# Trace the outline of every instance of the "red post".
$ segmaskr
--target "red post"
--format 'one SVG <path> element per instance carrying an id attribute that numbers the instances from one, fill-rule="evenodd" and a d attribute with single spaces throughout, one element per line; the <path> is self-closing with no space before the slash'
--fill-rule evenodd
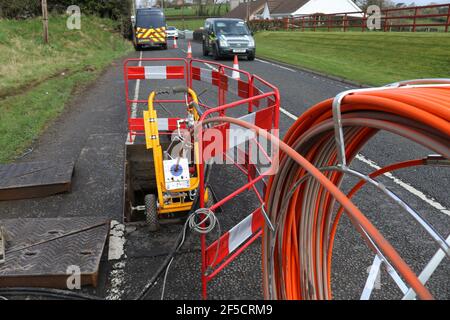
<path id="1" fill-rule="evenodd" d="M 343 24 L 344 28 L 344 32 L 346 32 L 347 28 L 347 14 L 345 14 L 344 17 Z"/>
<path id="2" fill-rule="evenodd" d="M 221 66 L 219 69 L 219 80 L 218 99 L 218 105 L 221 106 L 226 104 L 226 95 L 225 91 L 222 86 L 223 77 L 225 76 L 225 71 L 224 67 Z M 225 110 L 223 110 L 220 112 L 220 116 L 225 116 Z"/>
<path id="3" fill-rule="evenodd" d="M 302 31 L 304 31 L 304 22 L 305 18 L 306 17 L 302 16 Z"/>
<path id="4" fill-rule="evenodd" d="M 418 13 L 418 8 L 416 7 L 414 11 L 413 26 L 412 32 L 415 32 L 416 30 L 416 20 Z"/>
<path id="5" fill-rule="evenodd" d="M 366 28 L 366 18 L 367 20 L 366 16 L 366 12 L 365 11 L 362 19 L 361 28 L 362 28 L 362 32 L 364 32 Z"/>
<path id="6" fill-rule="evenodd" d="M 448 32 L 450 24 L 450 3 L 449 5 L 447 17 L 447 23 L 445 28 L 445 32 Z"/>
<path id="7" fill-rule="evenodd" d="M 388 15 L 389 11 L 387 10 L 385 10 L 385 14 L 384 27 L 383 31 L 386 32 L 387 30 L 388 25 L 389 21 Z"/>

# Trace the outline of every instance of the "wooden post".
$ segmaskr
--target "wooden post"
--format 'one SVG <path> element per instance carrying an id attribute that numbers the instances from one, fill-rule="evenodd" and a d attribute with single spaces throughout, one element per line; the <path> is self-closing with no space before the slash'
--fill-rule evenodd
<path id="1" fill-rule="evenodd" d="M 390 11 L 386 9 L 385 14 L 385 20 L 384 27 L 383 31 L 386 32 L 388 31 L 388 24 L 390 23 L 389 20 L 389 16 L 388 18 L 389 12 Z"/>
<path id="2" fill-rule="evenodd" d="M 182 12 L 182 28 L 183 30 L 187 29 L 185 27 L 185 20 L 184 11 L 185 1 L 183 0 L 182 3 L 182 8 L 181 6 Z"/>
<path id="3" fill-rule="evenodd" d="M 48 24 L 48 15 L 47 0 L 42 0 L 42 10 L 43 28 L 43 40 L 45 44 L 47 44 L 49 43 Z"/>

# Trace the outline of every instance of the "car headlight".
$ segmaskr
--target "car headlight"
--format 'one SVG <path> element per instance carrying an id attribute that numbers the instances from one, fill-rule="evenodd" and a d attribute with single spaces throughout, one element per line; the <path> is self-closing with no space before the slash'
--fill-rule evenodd
<path id="1" fill-rule="evenodd" d="M 249 47 L 255 47 L 255 42 L 253 38 L 250 38 L 249 41 L 249 45 L 248 43 Z"/>

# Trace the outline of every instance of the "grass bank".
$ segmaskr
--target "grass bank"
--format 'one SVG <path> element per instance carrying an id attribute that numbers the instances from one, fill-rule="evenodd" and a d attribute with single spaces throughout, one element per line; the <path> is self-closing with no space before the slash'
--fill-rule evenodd
<path id="1" fill-rule="evenodd" d="M 183 21 L 184 20 L 172 20 L 168 19 L 166 23 L 170 26 L 175 26 L 177 29 L 182 30 L 188 29 L 189 30 L 196 30 L 204 26 L 205 21 L 206 17 L 205 19 L 187 19 Z"/>
<path id="2" fill-rule="evenodd" d="M 450 34 L 440 33 L 415 33 L 349 32 L 345 33 L 339 32 L 261 32 L 256 34 L 257 52 L 259 56 L 295 65 L 369 85 L 380 85 L 407 79 L 437 77 L 448 77 L 450 73 Z"/>
<path id="3" fill-rule="evenodd" d="M 75 89 L 85 86 L 97 77 L 101 71 L 115 59 L 126 54 L 133 47 L 119 35 L 113 32 L 114 23 L 110 20 L 83 16 L 81 24 L 81 30 L 67 30 L 65 17 L 51 17 L 49 22 L 50 38 L 50 45 L 44 45 L 42 39 L 42 22 L 38 19 L 20 20 L 0 20 L 0 162 L 7 162 L 23 152 L 30 144 L 63 110 Z"/>
<path id="4" fill-rule="evenodd" d="M 195 16 L 199 14 L 198 6 L 185 6 L 184 8 L 180 7 L 172 8 L 164 8 L 164 12 L 167 18 L 172 17 L 191 16 Z M 229 4 L 209 4 L 204 6 L 203 13 L 207 16 L 221 16 L 229 12 Z"/>

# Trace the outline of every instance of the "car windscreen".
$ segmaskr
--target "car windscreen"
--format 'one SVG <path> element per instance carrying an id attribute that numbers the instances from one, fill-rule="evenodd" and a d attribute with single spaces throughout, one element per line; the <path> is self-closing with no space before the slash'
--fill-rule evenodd
<path id="1" fill-rule="evenodd" d="M 214 25 L 215 25 L 215 31 L 218 36 L 223 35 L 249 35 L 250 33 L 249 29 L 244 21 L 237 21 L 232 20 L 228 21 L 216 21 Z"/>
<path id="2" fill-rule="evenodd" d="M 143 28 L 157 28 L 162 27 L 166 25 L 165 16 L 161 13 L 155 12 L 149 13 L 151 12 L 138 12 L 136 19 L 136 26 Z"/>
<path id="3" fill-rule="evenodd" d="M 169 30 L 176 30 L 176 28 L 172 26 L 170 26 L 166 29 Z"/>

